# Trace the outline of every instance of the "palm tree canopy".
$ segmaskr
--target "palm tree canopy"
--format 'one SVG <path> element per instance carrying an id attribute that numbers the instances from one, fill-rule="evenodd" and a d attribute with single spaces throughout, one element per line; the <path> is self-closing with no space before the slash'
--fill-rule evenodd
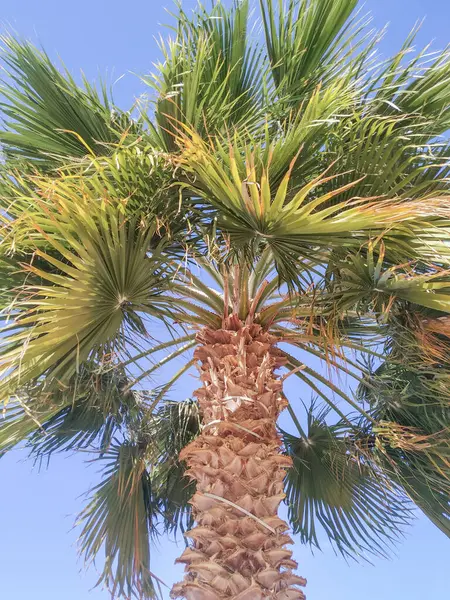
<path id="1" fill-rule="evenodd" d="M 368 29 L 368 19 L 357 10 L 357 0 L 261 0 L 252 16 L 249 0 L 235 0 L 228 9 L 219 1 L 188 16 L 179 5 L 171 37 L 160 44 L 161 62 L 141 80 L 150 87 L 149 102 L 139 99 L 128 112 L 115 106 L 106 86 L 80 83 L 28 42 L 4 36 L 1 91 L 4 128 L 0 133 L 3 157 L 0 167 L 1 394 L 0 454 L 24 441 L 39 461 L 61 451 L 92 450 L 104 466 L 103 476 L 81 516 L 80 548 L 89 562 L 102 550 L 107 558 L 100 579 L 116 597 L 158 597 L 160 582 L 150 570 L 150 542 L 161 533 L 185 532 L 191 521 L 189 499 L 194 492 L 178 453 L 201 431 L 201 416 L 195 400 L 178 401 L 175 385 L 194 365 L 192 354 L 199 327 L 219 328 L 225 315 L 249 316 L 276 337 L 286 360 L 282 375 L 310 388 L 312 403 L 288 397 L 293 427 L 282 432 L 285 452 L 294 460 L 284 482 L 290 523 L 303 542 L 317 547 L 325 534 L 345 557 L 385 555 L 418 506 L 445 534 L 450 535 L 449 407 L 450 373 L 450 199 L 449 188 L 450 64 L 448 51 L 411 53 L 415 30 L 395 56 L 382 62 L 377 51 L 380 35 Z M 153 382 L 160 369 L 183 356 L 166 381 Z"/>

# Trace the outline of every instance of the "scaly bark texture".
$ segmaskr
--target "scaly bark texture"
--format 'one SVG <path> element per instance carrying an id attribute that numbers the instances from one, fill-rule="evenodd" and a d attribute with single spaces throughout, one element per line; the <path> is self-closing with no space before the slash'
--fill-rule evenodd
<path id="1" fill-rule="evenodd" d="M 291 460 L 280 452 L 281 441 L 276 429 L 277 417 L 286 404 L 282 396 L 282 383 L 273 372 L 284 363 L 274 343 L 276 339 L 256 324 L 245 325 L 235 316 L 230 316 L 221 330 L 205 329 L 198 334 L 199 345 L 196 351 L 203 387 L 196 392 L 203 415 L 204 427 L 200 436 L 182 451 L 181 458 L 187 463 L 189 476 L 196 481 L 197 490 L 191 501 L 196 525 L 187 535 L 192 543 L 178 560 L 187 566 L 185 580 L 172 588 L 171 597 L 192 600 L 263 600 L 303 600 L 305 596 L 299 588 L 307 582 L 292 572 L 297 566 L 287 545 L 292 544 L 287 523 L 277 516 L 279 504 L 284 499 L 283 480 Z"/>

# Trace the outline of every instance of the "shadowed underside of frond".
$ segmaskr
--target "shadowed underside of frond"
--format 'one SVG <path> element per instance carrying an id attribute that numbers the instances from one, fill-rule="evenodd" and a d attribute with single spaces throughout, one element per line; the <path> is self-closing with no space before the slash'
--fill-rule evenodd
<path id="1" fill-rule="evenodd" d="M 183 597 L 189 600 L 216 600 L 223 599 L 246 600 L 302 600 L 305 594 L 298 588 L 307 582 L 292 571 L 298 566 L 292 559 L 292 551 L 285 547 L 293 542 L 287 533 L 289 526 L 277 514 L 279 504 L 284 499 L 283 480 L 292 459 L 280 453 L 281 441 L 276 429 L 276 419 L 286 403 L 281 394 L 282 384 L 273 371 L 284 363 L 282 353 L 274 347 L 276 339 L 256 324 L 245 324 L 234 314 L 226 320 L 221 330 L 204 329 L 197 337 L 199 344 L 195 354 L 201 365 L 200 376 L 204 386 L 196 392 L 203 415 L 203 430 L 199 437 L 182 451 L 180 456 L 188 465 L 187 475 L 196 482 L 197 490 L 191 501 L 196 525 L 187 535 L 192 543 L 179 560 L 186 564 L 187 574 L 184 581 L 173 588 L 172 597 Z"/>

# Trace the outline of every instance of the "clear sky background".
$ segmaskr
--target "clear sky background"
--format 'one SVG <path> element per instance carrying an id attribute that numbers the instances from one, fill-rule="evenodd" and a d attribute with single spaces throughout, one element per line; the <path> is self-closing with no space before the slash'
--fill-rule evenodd
<path id="1" fill-rule="evenodd" d="M 55 456 L 49 468 L 38 473 L 23 451 L 17 450 L 0 460 L 0 600 L 108 600 L 108 593 L 98 588 L 92 589 L 96 581 L 95 568 L 85 573 L 76 553 L 77 532 L 72 527 L 74 518 L 83 505 L 82 494 L 97 481 L 96 465 L 86 465 L 80 457 Z M 115 101 L 123 108 L 131 107 L 134 97 L 148 90 L 133 73 L 145 74 L 150 71 L 158 53 L 154 37 L 165 30 L 162 25 L 170 20 L 163 7 L 171 7 L 171 0 L 133 0 L 129 2 L 114 0 L 2 0 L 0 4 L 0 23 L 43 46 L 52 57 L 61 56 L 69 69 L 75 73 L 81 67 L 89 79 L 108 72 L 111 82 L 124 75 L 114 87 Z M 444 600 L 450 597 L 448 581 L 450 546 L 448 539 L 420 515 L 391 560 L 376 560 L 374 566 L 350 564 L 335 556 L 329 546 L 314 555 L 297 541 L 294 550 L 301 574 L 308 578 L 307 600 Z M 390 21 L 390 28 L 383 44 L 383 51 L 387 54 L 396 51 L 416 21 L 427 16 L 418 40 L 418 47 L 434 39 L 436 49 L 450 43 L 450 0 L 367 0 L 364 7 L 373 13 L 373 25 L 378 28 Z M 152 570 L 170 585 L 181 577 L 181 568 L 173 566 L 174 559 L 181 553 L 183 545 L 162 539 L 160 545 L 154 549 Z M 194 5 L 194 0 L 184 0 L 183 5 L 187 10 Z M 184 398 L 188 393 L 184 388 L 180 392 Z"/>

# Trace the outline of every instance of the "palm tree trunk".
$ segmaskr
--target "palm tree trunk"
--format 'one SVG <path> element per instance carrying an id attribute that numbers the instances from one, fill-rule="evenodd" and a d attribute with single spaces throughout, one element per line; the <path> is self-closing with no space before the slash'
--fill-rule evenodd
<path id="1" fill-rule="evenodd" d="M 280 452 L 281 442 L 276 429 L 276 419 L 286 403 L 281 394 L 282 383 L 273 372 L 284 363 L 281 354 L 274 345 L 275 339 L 257 324 L 245 324 L 235 316 L 230 316 L 219 331 L 207 328 L 199 333 L 196 357 L 200 364 L 200 377 L 204 385 L 196 392 L 203 416 L 204 427 L 200 436 L 183 450 L 181 456 L 188 466 L 188 475 L 196 482 L 197 490 L 191 501 L 196 526 L 186 534 L 193 541 L 178 560 L 186 565 L 185 579 L 173 587 L 170 597 L 191 600 L 263 600 L 303 600 L 305 594 L 298 588 L 307 582 L 293 573 L 297 566 L 286 546 L 292 543 L 286 522 L 277 516 L 279 504 L 284 499 L 283 480 L 291 459 Z"/>

